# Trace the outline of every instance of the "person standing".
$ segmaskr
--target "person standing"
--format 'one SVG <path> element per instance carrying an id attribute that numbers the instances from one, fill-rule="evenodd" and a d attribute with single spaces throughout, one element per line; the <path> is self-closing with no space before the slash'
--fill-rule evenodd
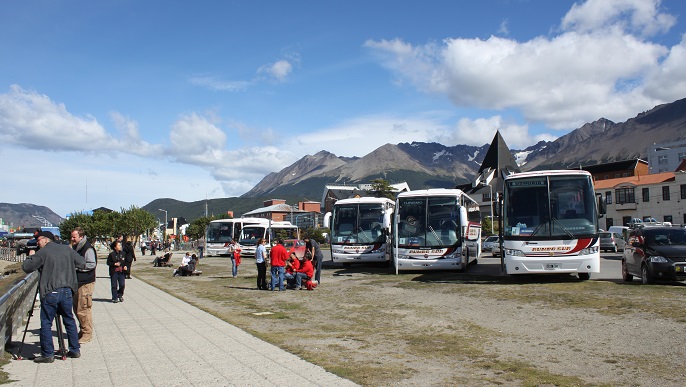
<path id="1" fill-rule="evenodd" d="M 73 303 L 74 311 L 79 322 L 80 330 L 78 334 L 80 344 L 91 342 L 93 329 L 92 318 L 92 299 L 96 278 L 97 253 L 95 249 L 87 238 L 84 231 L 81 227 L 76 227 L 71 233 L 71 243 L 74 250 L 85 259 L 86 265 L 84 269 L 76 269 L 78 285 L 78 290 L 74 297 Z"/>
<path id="2" fill-rule="evenodd" d="M 203 254 L 205 246 L 205 238 L 203 237 L 197 240 L 197 247 L 199 254 L 199 259 L 201 259 L 205 256 Z"/>
<path id="3" fill-rule="evenodd" d="M 228 249 L 231 255 L 232 269 L 232 274 L 233 278 L 237 278 L 237 273 L 238 267 L 241 262 L 240 256 L 241 248 L 239 244 L 233 239 L 232 239 L 230 243 L 231 247 Z"/>
<path id="4" fill-rule="evenodd" d="M 283 240 L 279 238 L 276 241 L 277 244 L 271 249 L 270 253 L 271 275 L 271 290 L 276 291 L 278 285 L 278 290 L 282 291 L 286 290 L 284 283 L 284 273 L 286 262 L 289 258 L 288 253 L 283 244 Z"/>
<path id="5" fill-rule="evenodd" d="M 260 290 L 267 290 L 266 275 L 266 262 L 267 256 L 265 244 L 266 242 L 264 238 L 259 238 L 257 248 L 256 246 L 255 256 L 257 268 L 257 288 Z"/>
<path id="6" fill-rule="evenodd" d="M 125 273 L 126 279 L 131 279 L 131 275 L 130 277 L 133 262 L 136 261 L 135 250 L 132 242 L 128 240 L 125 236 L 122 243 L 123 249 L 125 255 L 126 267 Z"/>
<path id="7" fill-rule="evenodd" d="M 147 248 L 144 240 L 141 240 L 140 245 L 141 255 L 144 256 L 145 256 L 145 252 Z"/>
<path id="8" fill-rule="evenodd" d="M 52 363 L 54 359 L 54 348 L 52 330 L 52 323 L 58 313 L 62 317 L 68 340 L 68 350 L 67 357 L 74 358 L 80 357 L 80 347 L 75 319 L 72 314 L 73 306 L 73 295 L 78 291 L 78 285 L 76 269 L 84 269 L 86 265 L 85 258 L 68 246 L 55 243 L 53 234 L 48 231 L 40 231 L 37 235 L 37 243 L 40 249 L 39 251 L 29 251 L 29 255 L 22 264 L 22 270 L 27 273 L 39 271 L 40 275 L 39 284 L 39 290 L 41 302 L 40 319 L 41 317 L 40 338 L 41 355 L 35 358 L 33 362 L 42 363 Z"/>
<path id="9" fill-rule="evenodd" d="M 309 251 L 314 261 L 314 265 L 316 269 L 315 271 L 315 275 L 314 279 L 320 284 L 320 279 L 323 256 L 319 243 L 307 235 L 304 239 L 306 243 L 306 251 Z"/>
<path id="10" fill-rule="evenodd" d="M 115 303 L 124 301 L 123 296 L 124 295 L 125 283 L 126 258 L 122 249 L 122 245 L 120 241 L 116 241 L 113 243 L 114 249 L 109 255 L 107 259 L 107 264 L 109 267 L 109 273 L 111 281 L 111 288 L 112 302 Z"/>

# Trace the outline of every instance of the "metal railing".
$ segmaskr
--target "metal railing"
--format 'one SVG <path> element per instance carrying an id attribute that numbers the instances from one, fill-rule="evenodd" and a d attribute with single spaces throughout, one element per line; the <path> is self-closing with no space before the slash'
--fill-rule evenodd
<path id="1" fill-rule="evenodd" d="M 35 299 L 39 278 L 39 272 L 32 272 L 25 277 L 16 284 L 5 294 L 0 299 L 0 328 L 4 340 L 3 343 L 5 348 L 10 341 L 15 332 L 22 326 Z"/>
<path id="2" fill-rule="evenodd" d="M 4 247 L 0 247 L 0 259 L 3 260 L 14 262 L 22 262 L 26 257 L 27 256 L 23 254 L 19 255 L 17 254 L 17 250 L 16 248 Z"/>

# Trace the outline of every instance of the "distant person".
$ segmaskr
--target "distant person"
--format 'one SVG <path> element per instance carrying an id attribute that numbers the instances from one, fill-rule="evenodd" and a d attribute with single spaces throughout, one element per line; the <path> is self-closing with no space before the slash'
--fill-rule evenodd
<path id="1" fill-rule="evenodd" d="M 265 244 L 266 242 L 264 238 L 259 238 L 257 244 L 255 253 L 255 257 L 257 269 L 257 288 L 260 290 L 268 290 L 266 279 L 266 264 L 267 254 Z"/>
<path id="2" fill-rule="evenodd" d="M 204 254 L 205 244 L 205 239 L 204 237 L 197 240 L 197 247 L 199 255 L 199 259 L 201 259 L 204 257 L 203 252 Z"/>
<path id="3" fill-rule="evenodd" d="M 122 249 L 122 243 L 119 241 L 115 241 L 113 245 L 114 249 L 109 255 L 107 259 L 107 264 L 109 267 L 109 273 L 111 281 L 111 294 L 113 303 L 124 302 L 123 298 L 125 285 L 126 256 Z"/>
<path id="4" fill-rule="evenodd" d="M 277 290 L 282 291 L 286 290 L 284 283 L 284 277 L 286 262 L 289 256 L 287 251 L 283 245 L 283 240 L 279 238 L 276 242 L 277 244 L 271 249 L 270 253 L 271 275 L 271 290 L 275 291 Z"/>
<path id="5" fill-rule="evenodd" d="M 188 276 L 192 275 L 196 268 L 199 258 L 195 255 L 197 254 L 192 254 L 192 255 L 185 265 L 183 264 L 177 269 L 174 272 L 174 276 Z"/>
<path id="6" fill-rule="evenodd" d="M 286 281 L 287 287 L 291 288 L 295 288 L 295 277 L 300 266 L 300 262 L 295 252 L 292 252 L 289 257 L 288 261 L 286 262 L 286 266 L 284 276 L 284 280 Z"/>
<path id="7" fill-rule="evenodd" d="M 303 262 L 301 266 L 298 270 L 295 277 L 295 289 L 303 290 L 303 280 L 307 281 L 312 279 L 314 272 L 312 261 L 312 257 L 310 254 L 306 254 Z"/>
<path id="8" fill-rule="evenodd" d="M 236 241 L 232 239 L 230 243 L 230 248 L 229 250 L 231 255 L 232 271 L 232 277 L 236 279 L 238 268 L 241 262 L 240 254 L 241 252 L 241 247 Z"/>
<path id="9" fill-rule="evenodd" d="M 46 231 L 40 231 L 36 236 L 36 241 L 40 249 L 36 251 L 32 250 L 22 264 L 22 270 L 27 273 L 38 271 L 40 275 L 38 287 L 41 301 L 40 320 L 41 318 L 40 341 L 41 355 L 35 358 L 33 362 L 42 363 L 52 363 L 54 359 L 54 349 L 52 329 L 52 323 L 58 313 L 62 318 L 67 336 L 69 350 L 66 357 L 75 358 L 80 357 L 80 347 L 75 319 L 72 314 L 73 306 L 73 296 L 78 290 L 78 283 L 76 269 L 84 269 L 86 265 L 85 258 L 68 246 L 55 243 L 53 233 Z"/>
<path id="10" fill-rule="evenodd" d="M 83 269 L 76 269 L 77 273 L 78 289 L 73 301 L 74 311 L 79 322 L 80 328 L 78 335 L 80 344 L 91 342 L 93 329 L 92 312 L 92 299 L 96 278 L 97 253 L 95 249 L 87 238 L 84 231 L 81 227 L 76 227 L 71 233 L 71 241 L 73 249 L 80 255 L 84 257 L 87 266 Z"/>
<path id="11" fill-rule="evenodd" d="M 186 252 L 183 258 L 179 267 L 173 271 L 173 276 L 182 275 L 184 275 L 180 272 L 185 269 L 190 262 L 192 258 L 192 257 L 189 252 Z"/>
<path id="12" fill-rule="evenodd" d="M 321 270 L 323 258 L 323 254 L 320 247 L 319 243 L 313 239 L 307 236 L 303 238 L 306 243 L 306 251 L 309 251 L 312 257 L 315 268 L 315 280 L 320 283 Z"/>
<path id="13" fill-rule="evenodd" d="M 125 273 L 126 279 L 131 279 L 131 273 L 133 262 L 137 260 L 135 254 L 135 250 L 132 242 L 128 240 L 124 236 L 123 248 L 124 254 L 125 252 L 126 268 Z"/>
<path id="14" fill-rule="evenodd" d="M 147 248 L 145 242 L 146 241 L 141 240 L 140 247 L 142 257 L 143 256 L 145 256 L 145 253 Z"/>

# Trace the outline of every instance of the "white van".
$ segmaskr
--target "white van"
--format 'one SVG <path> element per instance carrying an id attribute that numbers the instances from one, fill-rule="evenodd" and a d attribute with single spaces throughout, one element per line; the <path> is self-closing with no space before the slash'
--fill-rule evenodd
<path id="1" fill-rule="evenodd" d="M 626 241 L 628 237 L 629 227 L 625 226 L 612 226 L 606 231 L 608 232 L 621 234 L 625 241 Z"/>

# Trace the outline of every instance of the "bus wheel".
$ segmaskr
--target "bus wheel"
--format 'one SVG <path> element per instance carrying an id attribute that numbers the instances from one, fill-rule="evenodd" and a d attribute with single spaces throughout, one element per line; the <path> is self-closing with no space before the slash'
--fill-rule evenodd
<path id="1" fill-rule="evenodd" d="M 342 265 L 345 267 L 351 267 L 352 264 L 350 263 L 343 263 Z"/>
<path id="2" fill-rule="evenodd" d="M 578 273 L 578 278 L 581 280 L 589 280 L 590 278 L 590 273 Z"/>

